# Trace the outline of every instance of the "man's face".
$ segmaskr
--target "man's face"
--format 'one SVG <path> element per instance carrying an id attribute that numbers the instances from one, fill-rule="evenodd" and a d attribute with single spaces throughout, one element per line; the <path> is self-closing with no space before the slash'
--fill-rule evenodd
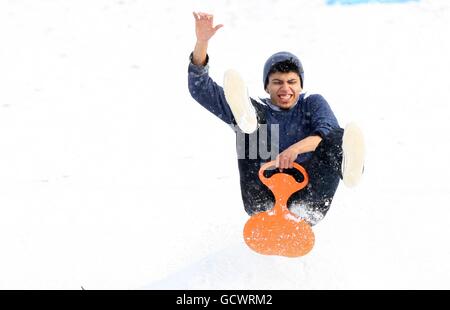
<path id="1" fill-rule="evenodd" d="M 285 73 L 278 72 L 270 74 L 266 90 L 266 91 L 270 96 L 272 103 L 282 109 L 289 109 L 297 102 L 299 97 L 302 90 L 299 76 L 296 72 L 291 72 Z"/>

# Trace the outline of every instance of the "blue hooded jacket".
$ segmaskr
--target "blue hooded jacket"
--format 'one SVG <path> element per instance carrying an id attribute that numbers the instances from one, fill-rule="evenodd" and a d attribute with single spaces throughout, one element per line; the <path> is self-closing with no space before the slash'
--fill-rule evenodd
<path id="1" fill-rule="evenodd" d="M 259 102 L 255 100 L 252 101 L 257 111 L 261 114 L 268 126 L 275 124 L 279 124 L 279 144 L 278 149 L 280 153 L 292 145 L 309 136 L 313 135 L 326 136 L 332 129 L 340 127 L 338 122 L 326 100 L 320 95 L 315 94 L 307 96 L 301 94 L 297 103 L 290 110 L 282 110 L 271 104 L 270 98 L 263 99 Z M 188 84 L 190 93 L 193 98 L 205 108 L 226 123 L 230 125 L 236 130 L 236 123 L 230 108 L 226 100 L 223 88 L 213 81 L 208 72 L 209 66 L 208 64 L 209 58 L 208 56 L 204 66 L 200 66 L 192 64 L 192 53 L 188 71 Z M 296 161 L 298 163 L 304 162 L 311 158 L 312 152 L 299 155 Z"/>

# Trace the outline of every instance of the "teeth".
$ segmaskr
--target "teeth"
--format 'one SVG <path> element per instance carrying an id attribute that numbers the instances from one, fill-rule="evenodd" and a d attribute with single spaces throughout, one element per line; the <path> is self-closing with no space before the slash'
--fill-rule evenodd
<path id="1" fill-rule="evenodd" d="M 292 96 L 290 95 L 280 95 L 278 96 L 282 99 L 286 99 L 285 100 L 290 98 Z"/>

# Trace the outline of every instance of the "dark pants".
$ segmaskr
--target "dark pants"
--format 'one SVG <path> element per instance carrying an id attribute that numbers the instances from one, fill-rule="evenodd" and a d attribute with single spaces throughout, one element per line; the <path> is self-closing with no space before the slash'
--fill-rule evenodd
<path id="1" fill-rule="evenodd" d="M 288 208 L 294 213 L 300 216 L 312 225 L 314 225 L 324 217 L 328 211 L 342 175 L 340 171 L 342 160 L 342 146 L 343 128 L 338 128 L 333 130 L 326 136 L 322 140 L 314 152 L 311 159 L 300 164 L 306 169 L 309 176 L 309 183 L 305 188 L 293 194 L 288 201 Z M 274 197 L 270 190 L 259 180 L 258 173 L 262 164 L 266 162 L 259 159 L 238 159 L 238 163 L 240 175 L 241 192 L 245 210 L 250 215 L 269 210 L 273 208 L 274 204 Z M 284 169 L 284 173 L 292 174 L 300 183 L 303 178 L 300 173 L 295 169 Z M 278 172 L 278 168 L 274 170 L 265 172 L 266 177 Z"/>

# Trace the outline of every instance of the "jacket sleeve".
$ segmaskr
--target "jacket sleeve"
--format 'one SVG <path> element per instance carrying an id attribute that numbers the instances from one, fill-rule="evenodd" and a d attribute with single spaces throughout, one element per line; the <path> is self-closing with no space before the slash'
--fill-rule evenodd
<path id="1" fill-rule="evenodd" d="M 192 52 L 188 69 L 188 85 L 190 94 L 198 103 L 229 125 L 234 125 L 236 124 L 230 108 L 225 98 L 224 92 L 223 88 L 216 84 L 209 75 L 209 67 L 208 63 L 209 57 L 207 59 L 205 66 L 199 66 L 192 63 Z"/>
<path id="2" fill-rule="evenodd" d="M 332 130 L 340 127 L 337 120 L 327 101 L 320 95 L 312 95 L 307 98 L 310 100 L 311 118 L 311 124 L 312 134 L 318 135 L 324 138 Z"/>

